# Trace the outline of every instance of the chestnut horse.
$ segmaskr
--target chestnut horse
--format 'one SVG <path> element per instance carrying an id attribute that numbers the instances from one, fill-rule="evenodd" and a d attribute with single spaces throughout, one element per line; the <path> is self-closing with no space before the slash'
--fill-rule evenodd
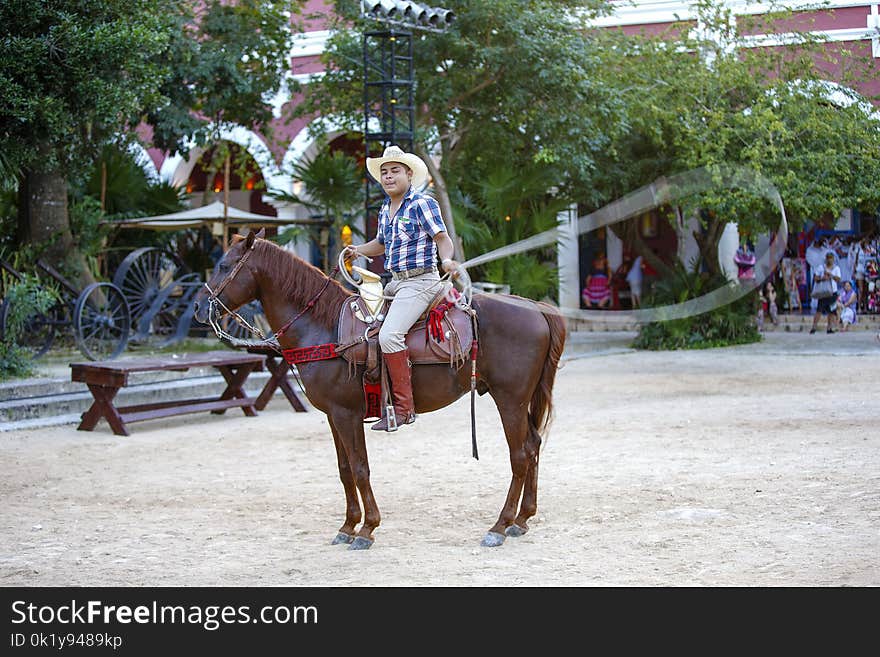
<path id="1" fill-rule="evenodd" d="M 527 520 L 536 513 L 539 449 L 552 415 L 552 390 L 566 335 L 565 321 L 551 305 L 508 295 L 474 294 L 471 305 L 476 312 L 478 331 L 477 392 L 490 394 L 498 408 L 509 448 L 512 478 L 501 513 L 481 543 L 488 547 L 500 545 L 507 536 L 520 536 L 528 530 Z M 194 300 L 196 319 L 205 323 L 215 303 L 231 311 L 257 298 L 273 331 L 289 325 L 277 338 L 283 349 L 337 343 L 337 322 L 342 305 L 353 294 L 313 266 L 252 231 L 237 241 L 219 262 L 210 279 Z M 373 544 L 373 533 L 380 523 L 380 513 L 371 488 L 364 427 L 365 403 L 361 366 L 352 378 L 347 361 L 337 358 L 298 364 L 298 370 L 306 395 L 313 406 L 327 414 L 335 444 L 339 473 L 346 497 L 345 520 L 332 542 L 349 544 L 350 549 L 367 549 Z M 471 367 L 452 368 L 447 364 L 414 365 L 412 379 L 416 413 L 426 413 L 450 405 L 471 389 Z"/>

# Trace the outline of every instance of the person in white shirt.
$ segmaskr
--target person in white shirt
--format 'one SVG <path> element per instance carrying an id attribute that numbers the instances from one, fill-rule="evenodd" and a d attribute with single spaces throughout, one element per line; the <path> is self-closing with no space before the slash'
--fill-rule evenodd
<path id="1" fill-rule="evenodd" d="M 809 334 L 815 334 L 820 314 L 827 315 L 827 333 L 831 334 L 836 332 L 832 327 L 832 323 L 836 323 L 837 317 L 837 300 L 838 286 L 841 280 L 840 269 L 835 263 L 835 257 L 832 251 L 825 254 L 825 261 L 822 268 L 813 272 L 813 283 L 814 287 L 820 283 L 830 282 L 830 292 L 828 296 L 818 298 L 816 311 L 813 318 L 813 323 Z"/>
<path id="2" fill-rule="evenodd" d="M 805 250 L 805 258 L 809 267 L 809 280 L 813 281 L 816 273 L 821 271 L 825 260 L 825 256 L 828 251 L 828 248 L 824 239 L 815 236 L 812 244 Z M 813 313 L 817 313 L 817 301 L 814 297 L 811 301 L 811 309 Z"/>
<path id="3" fill-rule="evenodd" d="M 850 257 L 850 249 L 852 238 L 848 237 L 843 241 L 838 240 L 838 245 L 836 248 L 836 254 L 838 258 L 837 263 L 840 267 L 841 271 L 841 276 L 843 281 L 851 280 L 853 277 L 853 262 Z"/>
<path id="4" fill-rule="evenodd" d="M 853 265 L 853 269 L 858 299 L 857 304 L 859 310 L 864 311 L 866 304 L 866 265 L 869 258 L 869 241 L 866 236 L 855 242 L 851 248 L 851 253 L 850 258 Z"/>
<path id="5" fill-rule="evenodd" d="M 625 278 L 630 286 L 632 306 L 634 309 L 641 307 L 641 299 L 643 275 L 642 268 L 643 257 L 640 255 L 635 258 Z"/>

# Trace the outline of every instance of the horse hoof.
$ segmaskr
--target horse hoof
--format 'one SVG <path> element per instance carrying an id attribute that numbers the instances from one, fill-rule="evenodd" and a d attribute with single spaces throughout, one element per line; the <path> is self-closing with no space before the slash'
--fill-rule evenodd
<path id="1" fill-rule="evenodd" d="M 495 547 L 499 546 L 503 544 L 505 540 L 505 535 L 490 531 L 486 535 L 481 542 L 481 547 Z"/>
<path id="2" fill-rule="evenodd" d="M 354 536 L 341 532 L 340 531 L 332 541 L 330 545 L 347 544 L 351 544 L 354 540 Z"/>
<path id="3" fill-rule="evenodd" d="M 358 536 L 354 538 L 354 539 L 349 546 L 348 550 L 364 550 L 369 549 L 372 545 L 374 541 L 373 540 Z"/>
<path id="4" fill-rule="evenodd" d="M 505 531 L 505 534 L 510 537 L 520 537 L 524 535 L 528 530 L 528 528 L 514 524 L 507 527 Z"/>

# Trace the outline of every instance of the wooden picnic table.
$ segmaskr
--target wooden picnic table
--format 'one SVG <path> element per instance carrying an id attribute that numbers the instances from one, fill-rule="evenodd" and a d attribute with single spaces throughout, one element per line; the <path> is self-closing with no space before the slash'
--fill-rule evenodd
<path id="1" fill-rule="evenodd" d="M 85 383 L 91 392 L 94 399 L 92 406 L 83 415 L 77 430 L 92 431 L 102 417 L 107 419 L 115 435 L 129 435 L 128 423 L 177 415 L 208 411 L 221 415 L 228 408 L 240 407 L 246 416 L 257 416 L 256 400 L 248 396 L 242 388 L 251 372 L 264 370 L 265 355 L 220 350 L 199 353 L 106 361 L 70 363 L 72 381 Z M 217 398 L 205 398 L 163 401 L 116 408 L 113 401 L 120 389 L 129 385 L 131 375 L 135 373 L 165 371 L 185 371 L 194 367 L 213 367 L 222 374 L 227 384 L 225 389 Z"/>

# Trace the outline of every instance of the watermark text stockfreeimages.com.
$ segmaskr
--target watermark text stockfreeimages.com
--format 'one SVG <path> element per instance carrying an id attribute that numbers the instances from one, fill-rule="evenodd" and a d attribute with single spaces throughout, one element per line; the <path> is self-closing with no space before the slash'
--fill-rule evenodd
<path id="1" fill-rule="evenodd" d="M 268 605 L 253 609 L 250 605 L 201 605 L 161 604 L 157 601 L 136 605 L 114 605 L 98 600 L 78 601 L 74 599 L 68 603 L 39 605 L 23 600 L 13 601 L 11 607 L 13 625 L 88 625 L 100 623 L 107 625 L 119 624 L 198 625 L 209 631 L 217 630 L 224 625 L 243 624 L 318 624 L 318 608 L 313 605 Z"/>

